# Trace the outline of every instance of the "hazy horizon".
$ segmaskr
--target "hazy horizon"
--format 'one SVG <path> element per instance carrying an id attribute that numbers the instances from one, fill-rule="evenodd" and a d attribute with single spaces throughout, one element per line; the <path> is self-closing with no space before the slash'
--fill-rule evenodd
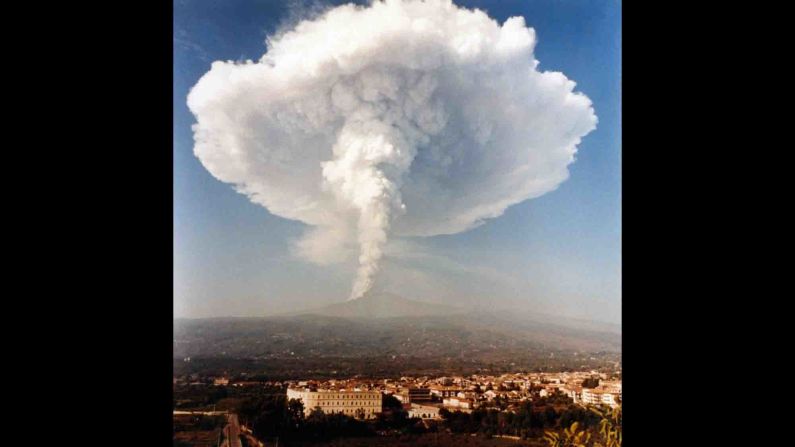
<path id="1" fill-rule="evenodd" d="M 612 326 L 621 327 L 621 322 L 610 322 L 590 317 L 574 316 L 557 313 L 550 313 L 527 309 L 517 312 L 516 308 L 511 306 L 503 307 L 491 307 L 474 303 L 471 307 L 463 306 L 457 303 L 447 303 L 427 301 L 415 299 L 409 301 L 416 301 L 425 304 L 431 304 L 445 306 L 460 311 L 462 315 L 481 312 L 499 315 L 504 313 L 508 317 L 531 315 L 542 318 L 548 317 L 557 321 L 563 321 L 567 320 L 589 322 Z M 290 317 L 304 315 L 310 315 L 315 311 L 323 310 L 331 306 L 340 305 L 351 302 L 345 299 L 293 309 L 287 309 L 259 315 L 250 313 L 238 314 L 224 314 L 201 316 L 174 316 L 174 320 L 228 319 L 262 318 L 281 317 Z M 408 298 L 392 294 L 388 294 L 390 298 L 395 297 L 409 300 Z M 364 297 L 360 299 L 367 299 L 370 297 Z"/>

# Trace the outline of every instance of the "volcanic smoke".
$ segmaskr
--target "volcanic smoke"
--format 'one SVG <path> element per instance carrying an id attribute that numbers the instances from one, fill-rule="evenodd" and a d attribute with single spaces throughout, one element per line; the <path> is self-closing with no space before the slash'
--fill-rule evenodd
<path id="1" fill-rule="evenodd" d="M 448 0 L 378 0 L 367 7 L 348 5 L 337 7 L 266 40 L 267 51 L 257 62 L 215 62 L 188 94 L 188 106 L 196 117 L 194 153 L 209 172 L 273 214 L 311 226 L 295 247 L 300 256 L 318 263 L 336 262 L 349 244 L 357 245 L 359 266 L 349 299 L 361 298 L 370 288 L 378 271 L 386 242 L 392 237 L 427 236 L 459 233 L 502 214 L 508 206 L 548 193 L 565 180 L 582 137 L 594 129 L 597 121 L 589 98 L 574 91 L 575 83 L 559 72 L 540 72 L 534 56 L 535 34 L 522 17 L 512 17 L 500 25 L 481 11 L 460 8 Z"/>

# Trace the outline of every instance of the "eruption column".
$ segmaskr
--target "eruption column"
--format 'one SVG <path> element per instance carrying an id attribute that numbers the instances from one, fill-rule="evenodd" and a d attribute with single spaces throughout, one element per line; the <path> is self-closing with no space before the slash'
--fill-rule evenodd
<path id="1" fill-rule="evenodd" d="M 379 121 L 355 122 L 344 127 L 333 150 L 335 159 L 323 164 L 323 175 L 327 185 L 340 200 L 356 210 L 359 214 L 357 225 L 360 250 L 357 274 L 349 300 L 359 298 L 371 288 L 382 255 L 393 214 L 403 212 L 405 208 L 399 191 L 403 176 L 408 170 L 415 153 L 396 128 Z"/>
<path id="2" fill-rule="evenodd" d="M 347 3 L 268 38 L 267 51 L 257 62 L 216 61 L 190 92 L 187 104 L 196 118 L 194 154 L 215 178 L 233 185 L 237 191 L 275 215 L 305 223 L 308 227 L 304 237 L 294 244 L 294 253 L 304 259 L 322 265 L 358 258 L 358 266 L 350 298 L 360 298 L 371 288 L 389 238 L 432 236 L 466 231 L 502 214 L 510 206 L 552 191 L 567 179 L 581 139 L 596 127 L 597 119 L 588 97 L 574 90 L 577 85 L 560 72 L 540 71 L 534 55 L 536 35 L 522 17 L 513 17 L 500 24 L 483 12 L 459 7 L 449 0 L 384 0 L 363 7 Z"/>

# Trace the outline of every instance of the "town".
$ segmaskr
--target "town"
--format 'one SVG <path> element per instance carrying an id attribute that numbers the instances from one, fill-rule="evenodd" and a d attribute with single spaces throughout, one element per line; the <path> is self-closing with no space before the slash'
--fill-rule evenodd
<path id="1" fill-rule="evenodd" d="M 350 421 L 351 427 L 334 435 L 324 426 L 322 439 L 351 436 L 412 434 L 421 437 L 424 433 L 441 431 L 450 437 L 458 433 L 483 435 L 485 439 L 502 438 L 539 440 L 547 428 L 566 427 L 573 422 L 580 422 L 583 427 L 594 426 L 600 421 L 587 409 L 600 409 L 603 414 L 620 411 L 622 396 L 621 369 L 611 373 L 594 370 L 556 373 L 522 372 L 493 375 L 483 374 L 431 377 L 425 376 L 384 379 L 353 378 L 322 380 L 252 381 L 240 376 L 181 377 L 174 380 L 175 400 L 175 419 L 190 417 L 222 417 L 206 436 L 206 444 L 194 442 L 183 445 L 262 445 L 281 436 L 283 446 L 290 436 L 289 431 L 280 430 L 275 419 L 262 419 L 259 414 L 285 410 L 285 417 L 293 417 L 299 423 L 308 425 L 300 434 L 306 437 L 311 422 L 335 425 L 328 421 Z M 175 431 L 175 446 L 178 439 L 189 439 Z M 490 417 L 496 422 L 483 422 Z"/>
<path id="2" fill-rule="evenodd" d="M 505 374 L 498 376 L 475 375 L 468 377 L 413 378 L 405 377 L 395 380 L 368 381 L 359 379 L 321 381 L 296 381 L 286 382 L 288 399 L 294 398 L 302 401 L 306 415 L 317 408 L 327 413 L 341 412 L 353 415 L 359 412 L 366 418 L 374 418 L 377 412 L 373 406 L 381 407 L 381 395 L 393 396 L 403 404 L 410 416 L 425 419 L 440 419 L 439 410 L 471 412 L 474 408 L 498 408 L 504 411 L 514 411 L 522 402 L 562 394 L 568 397 L 576 404 L 605 405 L 615 409 L 621 402 L 621 381 L 596 371 L 552 374 Z M 378 404 L 373 403 L 374 396 L 378 396 Z"/>

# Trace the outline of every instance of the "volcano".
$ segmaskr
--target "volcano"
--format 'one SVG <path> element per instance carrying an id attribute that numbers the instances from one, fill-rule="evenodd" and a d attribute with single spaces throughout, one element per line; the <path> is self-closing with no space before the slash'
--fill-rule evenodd
<path id="1" fill-rule="evenodd" d="M 376 292 L 367 294 L 361 298 L 334 304 L 298 313 L 301 315 L 317 315 L 356 319 L 369 319 L 411 317 L 447 316 L 465 313 L 463 309 L 455 307 L 407 299 L 391 293 Z"/>

